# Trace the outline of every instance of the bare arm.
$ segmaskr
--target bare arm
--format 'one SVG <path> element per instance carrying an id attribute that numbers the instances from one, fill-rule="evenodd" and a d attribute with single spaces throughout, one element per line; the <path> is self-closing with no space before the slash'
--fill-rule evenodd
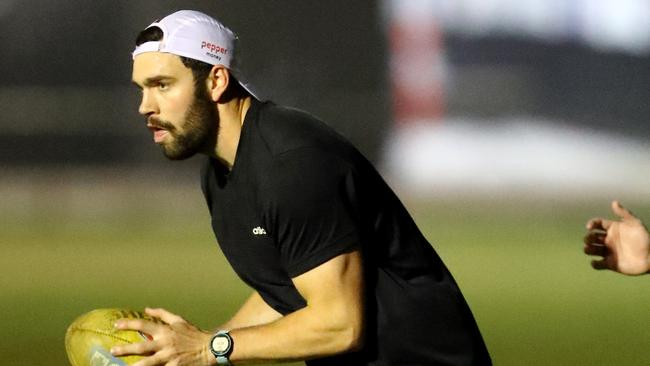
<path id="1" fill-rule="evenodd" d="M 586 254 L 600 256 L 604 258 L 592 261 L 592 266 L 596 269 L 607 269 L 628 275 L 638 275 L 650 272 L 650 234 L 640 219 L 635 216 L 617 201 L 613 201 L 612 210 L 621 220 L 613 221 L 601 218 L 590 219 L 587 225 L 588 232 L 584 239 L 585 246 L 584 250 Z"/>
<path id="2" fill-rule="evenodd" d="M 275 361 L 287 361 L 302 360 L 342 353 L 356 349 L 362 345 L 363 321 L 363 281 L 361 257 L 359 251 L 341 255 L 295 278 L 294 283 L 307 302 L 307 306 L 276 321 L 269 324 L 234 330 L 230 332 L 234 340 L 235 348 L 230 358 L 233 363 Z"/>
<path id="3" fill-rule="evenodd" d="M 234 341 L 234 349 L 229 359 L 235 364 L 302 360 L 338 354 L 358 349 L 363 343 L 364 292 L 362 259 L 359 251 L 340 255 L 317 267 L 293 279 L 294 284 L 307 302 L 307 306 L 286 316 L 277 318 L 272 312 L 265 311 L 256 293 L 252 295 L 233 318 L 225 325 L 256 324 L 232 329 L 230 333 Z M 213 365 L 217 362 L 209 351 L 208 344 L 212 334 L 197 328 L 179 316 L 162 309 L 148 309 L 147 313 L 164 321 L 166 325 L 140 320 L 120 320 L 116 328 L 137 330 L 154 336 L 152 341 L 113 347 L 112 353 L 117 356 L 133 354 L 149 355 L 138 362 L 133 366 L 147 366 L 171 364 L 180 366 L 189 365 Z M 264 321 L 274 319 L 269 324 Z"/>
<path id="4" fill-rule="evenodd" d="M 254 326 L 269 323 L 279 319 L 283 316 L 266 303 L 256 290 L 244 303 L 231 319 L 214 331 L 223 329 L 228 330 Z"/>

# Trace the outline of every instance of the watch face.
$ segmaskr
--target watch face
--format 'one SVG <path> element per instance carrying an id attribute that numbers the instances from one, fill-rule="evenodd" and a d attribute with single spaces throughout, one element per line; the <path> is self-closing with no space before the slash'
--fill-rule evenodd
<path id="1" fill-rule="evenodd" d="M 212 348 L 214 352 L 219 353 L 223 353 L 227 352 L 230 346 L 230 342 L 227 336 L 223 336 L 217 335 L 212 341 Z"/>

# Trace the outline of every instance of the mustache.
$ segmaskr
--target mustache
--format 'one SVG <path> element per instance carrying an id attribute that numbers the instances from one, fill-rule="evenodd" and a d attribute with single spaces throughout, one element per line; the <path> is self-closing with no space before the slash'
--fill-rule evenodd
<path id="1" fill-rule="evenodd" d="M 147 125 L 155 128 L 169 130 L 167 131 L 171 131 L 175 129 L 175 126 L 169 122 L 160 119 L 155 117 L 149 117 L 147 120 Z"/>

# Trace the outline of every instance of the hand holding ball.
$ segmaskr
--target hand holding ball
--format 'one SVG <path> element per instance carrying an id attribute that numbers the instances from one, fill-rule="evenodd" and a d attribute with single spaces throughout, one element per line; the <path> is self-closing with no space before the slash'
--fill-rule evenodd
<path id="1" fill-rule="evenodd" d="M 151 339 L 151 337 L 141 332 L 130 330 L 119 330 L 114 328 L 115 322 L 120 319 L 141 319 L 161 323 L 159 319 L 153 318 L 141 312 L 121 309 L 97 309 L 80 316 L 67 329 L 65 340 L 66 351 L 70 362 L 72 366 L 120 366 L 129 365 L 138 361 L 143 356 L 133 356 L 117 357 L 110 354 L 110 349 L 116 345 L 131 343 L 139 343 Z"/>

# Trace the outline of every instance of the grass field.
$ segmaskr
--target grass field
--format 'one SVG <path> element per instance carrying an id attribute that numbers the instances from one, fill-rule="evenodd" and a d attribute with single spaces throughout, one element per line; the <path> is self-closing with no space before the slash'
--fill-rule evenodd
<path id="1" fill-rule="evenodd" d="M 68 365 L 63 345 L 64 330 L 75 317 L 93 308 L 161 306 L 181 314 L 202 328 L 212 328 L 228 318 L 250 291 L 237 279 L 215 244 L 207 213 L 197 183 L 184 184 L 121 174 L 94 173 L 45 179 L 19 178 L 0 182 L 0 194 L 5 208 L 0 213 L 0 269 L 0 321 L 2 325 L 0 365 Z M 589 203 L 550 198 L 540 199 L 513 197 L 465 199 L 451 196 L 423 201 L 407 197 L 404 201 L 418 223 L 453 272 L 473 310 L 496 365 L 648 365 L 650 353 L 650 277 L 631 278 L 589 269 L 589 258 L 583 255 L 581 241 L 585 219 L 598 214 L 608 215 L 608 197 Z M 650 205 L 631 206 L 647 219 Z"/>

